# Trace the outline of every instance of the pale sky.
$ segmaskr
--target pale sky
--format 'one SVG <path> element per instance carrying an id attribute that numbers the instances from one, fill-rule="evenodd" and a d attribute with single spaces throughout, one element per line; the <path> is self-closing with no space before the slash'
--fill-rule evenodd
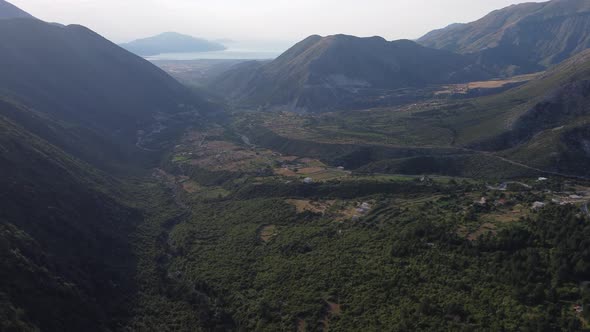
<path id="1" fill-rule="evenodd" d="M 433 29 L 440 28 L 452 23 L 473 21 L 494 10 L 516 3 L 528 2 L 520 0 L 7 0 L 42 20 L 67 24 L 75 23 L 84 25 L 113 41 L 119 43 L 168 31 L 173 31 L 209 39 L 221 39 L 295 42 L 313 34 L 327 35 L 341 33 L 362 36 L 381 36 L 389 40 L 402 39 L 414 39 Z"/>

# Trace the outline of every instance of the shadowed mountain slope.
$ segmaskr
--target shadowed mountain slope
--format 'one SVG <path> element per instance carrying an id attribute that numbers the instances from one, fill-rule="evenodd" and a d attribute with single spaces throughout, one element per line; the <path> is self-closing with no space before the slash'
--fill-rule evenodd
<path id="1" fill-rule="evenodd" d="M 124 137 L 134 136 L 136 131 L 153 122 L 154 116 L 161 113 L 171 114 L 185 110 L 188 106 L 198 105 L 200 101 L 178 82 L 150 63 L 126 51 L 84 27 L 74 25 L 62 27 L 35 20 L 14 19 L 0 21 L 0 67 L 2 71 L 0 78 L 0 93 L 10 96 L 41 112 L 49 114 L 59 119 L 67 119 L 107 133 Z"/>
<path id="2" fill-rule="evenodd" d="M 84 27 L 75 25 L 59 26 L 36 20 L 13 19 L 0 21 L 0 94 L 26 107 L 35 117 L 25 116 L 21 111 L 4 114 L 16 121 L 18 116 L 24 122 L 17 122 L 42 137 L 93 164 L 128 163 L 136 159 L 138 152 L 143 154 L 160 148 L 149 144 L 156 136 L 168 135 L 175 126 L 183 124 L 187 119 L 201 116 L 211 109 L 210 105 L 164 72 L 149 62 L 123 49 Z M 64 131 L 51 130 L 42 118 L 47 118 L 67 124 Z M 58 135 L 60 140 L 54 141 Z"/>
<path id="3" fill-rule="evenodd" d="M 136 288 L 136 256 L 132 251 L 131 234 L 144 218 L 114 170 L 141 175 L 152 165 L 145 162 L 159 153 L 150 143 L 154 135 L 174 135 L 165 131 L 200 118 L 199 114 L 207 111 L 208 104 L 152 64 L 124 50 L 82 26 L 60 26 L 36 20 L 17 18 L 0 21 L 0 173 L 0 331 L 95 331 L 116 330 L 129 319 Z"/>
<path id="4" fill-rule="evenodd" d="M 0 331 L 33 331 L 39 328 L 46 331 L 101 331 L 115 326 L 127 315 L 125 301 L 133 291 L 134 262 L 130 249 L 128 236 L 142 217 L 139 212 L 121 203 L 121 198 L 113 193 L 118 184 L 114 179 L 27 130 L 3 114 L 10 112 L 30 112 L 20 106 L 4 101 L 0 105 L 0 208 Z M 47 126 L 59 130 L 56 122 L 48 122 Z"/>

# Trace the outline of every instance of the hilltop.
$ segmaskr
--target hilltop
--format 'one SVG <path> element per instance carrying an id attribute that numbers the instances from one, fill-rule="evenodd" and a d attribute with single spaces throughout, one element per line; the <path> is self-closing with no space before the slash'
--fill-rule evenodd
<path id="1" fill-rule="evenodd" d="M 379 98 L 391 91 L 407 88 L 419 88 L 434 84 L 458 82 L 491 78 L 493 73 L 474 63 L 470 57 L 424 47 L 408 40 L 388 41 L 380 37 L 362 38 L 344 35 L 338 35 L 323 37 L 315 35 L 307 38 L 294 46 L 275 60 L 268 63 L 252 62 L 241 64 L 223 74 L 211 84 L 211 89 L 226 94 L 234 101 L 252 105 L 271 105 L 311 111 L 330 110 L 340 107 L 349 107 L 363 99 Z"/>

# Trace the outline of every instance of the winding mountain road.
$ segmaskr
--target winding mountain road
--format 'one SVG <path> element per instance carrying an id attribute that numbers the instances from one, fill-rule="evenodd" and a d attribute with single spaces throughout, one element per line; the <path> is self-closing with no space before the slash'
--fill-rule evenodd
<path id="1" fill-rule="evenodd" d="M 480 154 L 495 158 L 500 160 L 511 164 L 517 166 L 538 172 L 544 174 L 576 179 L 583 180 L 590 180 L 590 178 L 582 176 L 562 173 L 558 172 L 548 171 L 533 167 L 501 156 L 499 156 L 491 152 L 488 152 L 463 148 L 462 150 Z"/>

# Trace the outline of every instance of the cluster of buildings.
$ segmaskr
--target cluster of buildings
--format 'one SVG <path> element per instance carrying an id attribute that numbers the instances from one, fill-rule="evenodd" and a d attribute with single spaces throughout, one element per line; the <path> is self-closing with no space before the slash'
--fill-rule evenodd
<path id="1" fill-rule="evenodd" d="M 372 207 L 371 207 L 370 203 L 366 202 L 362 202 L 356 209 L 356 214 L 352 218 L 353 221 L 357 221 L 360 220 L 361 216 L 365 215 L 370 211 Z"/>

